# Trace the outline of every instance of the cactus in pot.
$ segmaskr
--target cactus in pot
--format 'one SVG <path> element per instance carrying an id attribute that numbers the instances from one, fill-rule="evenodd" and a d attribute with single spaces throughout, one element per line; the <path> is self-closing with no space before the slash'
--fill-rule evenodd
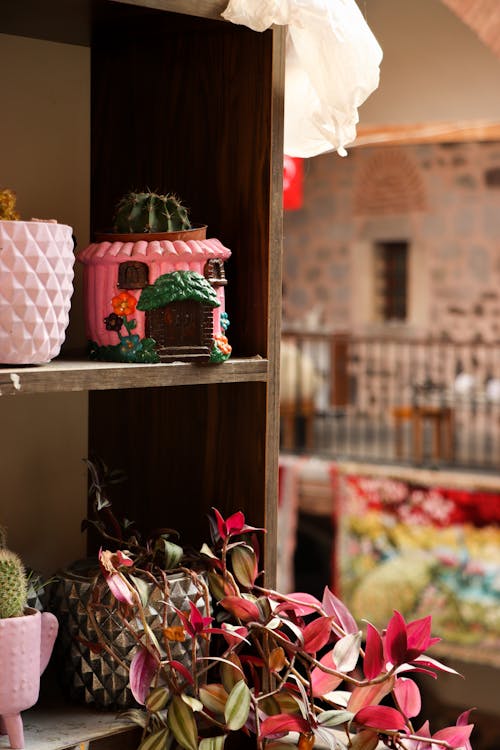
<path id="1" fill-rule="evenodd" d="M 230 321 L 225 310 L 225 287 L 227 283 L 223 264 L 232 254 L 217 238 L 206 238 L 207 225 L 191 225 L 187 210 L 174 193 L 144 191 L 126 193 L 117 204 L 110 232 L 97 232 L 93 243 L 78 254 L 78 258 L 84 265 L 86 328 L 90 357 L 95 360 L 140 363 L 151 363 L 181 361 L 222 363 L 230 356 L 231 348 L 225 334 Z M 171 295 L 157 294 L 157 287 L 170 287 Z M 156 299 L 143 306 L 143 293 Z"/>
<path id="2" fill-rule="evenodd" d="M 160 194 L 153 192 L 135 192 L 131 191 L 121 198 L 116 208 L 114 224 L 114 231 L 120 233 L 151 233 L 184 231 L 192 229 L 187 210 L 181 203 L 178 197 L 174 193 Z"/>
<path id="3" fill-rule="evenodd" d="M 26 607 L 27 589 L 27 581 L 24 566 L 17 555 L 4 547 L 0 551 L 0 673 L 2 677 L 0 684 L 0 733 L 8 733 L 11 748 L 24 748 L 23 722 L 20 713 L 34 705 L 38 699 L 41 674 L 47 666 L 58 630 L 57 620 L 53 614 L 39 611 Z"/>
<path id="4" fill-rule="evenodd" d="M 27 593 L 27 580 L 25 570 L 21 559 L 13 552 L 3 547 L 0 551 L 0 619 L 23 616 L 25 607 L 26 607 Z"/>

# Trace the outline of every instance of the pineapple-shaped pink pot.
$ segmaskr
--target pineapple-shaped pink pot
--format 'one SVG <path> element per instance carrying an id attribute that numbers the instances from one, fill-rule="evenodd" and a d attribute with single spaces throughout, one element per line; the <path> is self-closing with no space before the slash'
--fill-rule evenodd
<path id="1" fill-rule="evenodd" d="M 46 221 L 20 221 L 0 220 L 0 364 L 18 364 L 25 365 L 46 363 L 58 355 L 64 339 L 69 317 L 70 304 L 73 287 L 74 246 L 71 226 Z"/>
<path id="2" fill-rule="evenodd" d="M 0 703 L 0 733 L 8 733 L 11 748 L 24 748 L 23 724 L 20 712 L 30 708 L 38 701 L 40 678 L 48 663 L 58 630 L 58 620 L 53 614 L 28 608 L 23 616 L 0 619 Z"/>

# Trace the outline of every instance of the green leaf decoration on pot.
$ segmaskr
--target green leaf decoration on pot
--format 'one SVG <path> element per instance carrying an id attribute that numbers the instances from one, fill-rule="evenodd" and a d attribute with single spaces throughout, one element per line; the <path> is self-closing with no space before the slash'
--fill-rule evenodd
<path id="1" fill-rule="evenodd" d="M 142 292 L 136 308 L 142 311 L 153 310 L 177 301 L 194 300 L 212 307 L 219 307 L 219 302 L 216 292 L 207 280 L 200 274 L 194 271 L 185 271 L 176 271 L 159 276 L 153 284 L 145 287 Z"/>

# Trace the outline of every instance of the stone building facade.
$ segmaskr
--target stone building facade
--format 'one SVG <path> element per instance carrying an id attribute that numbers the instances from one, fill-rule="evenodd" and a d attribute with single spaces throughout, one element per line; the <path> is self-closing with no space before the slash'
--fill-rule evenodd
<path id="1" fill-rule="evenodd" d="M 284 322 L 295 326 L 366 334 L 388 332 L 401 337 L 429 335 L 461 340 L 480 340 L 491 342 L 500 339 L 500 142 L 352 148 L 345 160 L 331 153 L 305 161 L 304 204 L 301 210 L 285 213 L 284 234 Z M 403 243 L 407 246 L 406 273 L 406 313 L 403 320 L 384 320 L 377 303 L 379 293 L 377 249 L 383 243 Z"/>

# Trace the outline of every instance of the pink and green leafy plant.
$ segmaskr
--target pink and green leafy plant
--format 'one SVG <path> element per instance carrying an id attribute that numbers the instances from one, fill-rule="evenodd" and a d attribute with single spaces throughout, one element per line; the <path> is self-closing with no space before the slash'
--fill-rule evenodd
<path id="1" fill-rule="evenodd" d="M 177 625 L 165 625 L 160 638 L 147 626 L 141 585 L 144 575 L 138 550 L 100 551 L 101 570 L 116 600 L 116 615 L 137 640 L 138 647 L 130 667 L 130 687 L 140 708 L 129 710 L 128 717 L 144 729 L 139 750 L 221 750 L 232 734 L 239 740 L 246 735 L 258 750 L 285 750 L 291 746 L 306 750 L 318 745 L 333 750 L 375 750 L 378 746 L 400 750 L 471 750 L 469 712 L 462 714 L 454 726 L 434 730 L 420 717 L 421 697 L 414 675 L 421 674 L 436 678 L 439 671 L 458 673 L 426 653 L 439 639 L 431 637 L 431 616 L 407 622 L 397 610 L 382 631 L 365 622 L 363 629 L 342 601 L 326 587 L 322 601 L 306 593 L 282 594 L 265 585 L 259 566 L 258 534 L 264 530 L 248 526 L 241 511 L 224 518 L 216 509 L 211 518 L 211 544 L 204 544 L 191 567 L 183 569 L 197 580 L 206 601 L 211 600 L 211 616 L 206 616 L 192 603 L 188 612 L 177 611 Z M 167 611 L 168 581 L 164 569 L 154 564 L 147 567 L 147 580 L 161 590 Z M 192 655 L 190 668 L 171 658 L 171 642 L 184 640 Z M 193 571 L 201 566 L 206 570 L 203 577 Z"/>

